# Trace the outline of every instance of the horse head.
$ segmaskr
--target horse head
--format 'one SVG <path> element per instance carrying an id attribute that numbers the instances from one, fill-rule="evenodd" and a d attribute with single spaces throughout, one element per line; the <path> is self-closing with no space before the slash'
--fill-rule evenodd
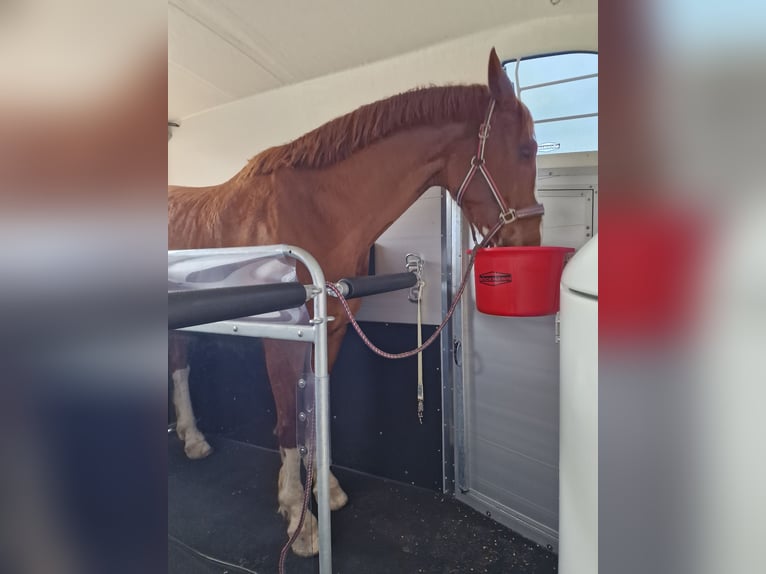
<path id="1" fill-rule="evenodd" d="M 535 197 L 537 143 L 534 134 L 534 122 L 528 109 L 516 96 L 514 89 L 493 47 L 489 57 L 488 74 L 489 101 L 483 122 L 456 147 L 447 167 L 448 187 L 469 221 L 484 237 L 484 244 L 491 246 L 509 246 L 540 245 L 541 239 L 542 205 L 538 204 Z"/>

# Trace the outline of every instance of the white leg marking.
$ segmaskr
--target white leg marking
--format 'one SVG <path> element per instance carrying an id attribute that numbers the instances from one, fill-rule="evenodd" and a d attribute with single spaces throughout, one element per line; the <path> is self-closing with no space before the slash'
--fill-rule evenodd
<path id="1" fill-rule="evenodd" d="M 279 475 L 278 490 L 279 511 L 288 521 L 287 535 L 291 537 L 298 527 L 304 496 L 303 487 L 300 477 L 300 457 L 296 448 L 290 449 L 280 449 L 282 464 Z M 316 518 L 311 511 L 307 509 L 302 528 L 292 547 L 293 552 L 300 556 L 313 556 L 318 554 L 318 526 Z"/>
<path id="2" fill-rule="evenodd" d="M 331 511 L 335 511 L 344 507 L 348 501 L 348 497 L 341 487 L 337 479 L 330 470 L 329 478 L 330 494 L 330 507 Z M 317 496 L 317 488 L 316 479 L 315 477 L 313 491 L 315 496 Z"/>
<path id="3" fill-rule="evenodd" d="M 213 451 L 203 435 L 197 428 L 189 393 L 188 379 L 190 368 L 188 367 L 176 370 L 172 374 L 173 386 L 173 402 L 175 407 L 177 424 L 176 429 L 178 436 L 185 444 L 184 449 L 187 456 L 191 459 L 199 459 L 207 457 Z"/>

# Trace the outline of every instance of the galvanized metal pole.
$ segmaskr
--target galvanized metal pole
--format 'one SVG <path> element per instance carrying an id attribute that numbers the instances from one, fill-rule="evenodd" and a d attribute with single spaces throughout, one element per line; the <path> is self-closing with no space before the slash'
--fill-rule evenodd
<path id="1" fill-rule="evenodd" d="M 315 414 L 316 433 L 315 446 L 318 516 L 319 558 L 319 574 L 332 574 L 332 562 L 329 479 L 330 465 L 330 421 L 329 398 L 329 379 L 327 349 L 327 299 L 324 274 L 316 261 L 307 251 L 290 246 L 287 254 L 303 262 L 311 273 L 313 284 L 319 288 L 314 298 L 314 313 L 313 324 L 314 334 Z"/>

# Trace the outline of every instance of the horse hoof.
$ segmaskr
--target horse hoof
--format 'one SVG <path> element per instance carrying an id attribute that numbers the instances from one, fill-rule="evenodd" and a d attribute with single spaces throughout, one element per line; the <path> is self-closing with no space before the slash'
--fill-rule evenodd
<path id="1" fill-rule="evenodd" d="M 297 555 L 303 557 L 310 557 L 315 556 L 319 553 L 318 532 L 315 524 L 313 528 L 303 528 L 299 536 L 297 537 L 292 546 L 292 551 Z"/>
<path id="2" fill-rule="evenodd" d="M 203 437 L 199 439 L 185 444 L 184 450 L 188 458 L 194 460 L 204 459 L 210 455 L 213 451 L 213 449 Z"/>

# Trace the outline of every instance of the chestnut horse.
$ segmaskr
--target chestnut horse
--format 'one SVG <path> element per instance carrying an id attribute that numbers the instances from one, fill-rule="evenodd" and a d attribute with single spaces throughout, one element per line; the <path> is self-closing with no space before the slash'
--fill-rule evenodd
<path id="1" fill-rule="evenodd" d="M 223 184 L 202 188 L 170 188 L 169 193 L 169 249 L 185 249 L 259 245 L 282 243 L 306 248 L 317 259 L 329 281 L 366 274 L 369 250 L 378 237 L 432 185 L 449 189 L 470 222 L 485 234 L 492 233 L 491 245 L 539 245 L 542 209 L 535 200 L 536 154 L 533 119 L 517 96 L 493 48 L 489 58 L 488 86 L 478 85 L 421 88 L 368 105 L 336 119 L 283 146 L 271 148 L 254 157 L 239 173 Z M 302 494 L 299 456 L 296 447 L 296 382 L 304 365 L 301 346 L 282 341 L 264 340 L 265 359 L 277 412 L 276 429 L 282 460 L 278 484 L 279 508 L 288 521 L 288 535 L 295 533 L 301 512 Z M 196 426 L 189 395 L 186 347 L 179 334 L 170 333 L 169 369 L 174 385 L 173 399 L 177 416 L 177 432 L 190 458 L 203 458 L 212 450 Z M 328 360 L 331 369 L 349 323 L 336 299 L 329 300 L 328 307 L 335 320 L 328 325 Z M 316 518 L 309 513 L 293 547 L 295 554 L 309 556 L 318 553 Z M 334 476 L 330 475 L 331 509 L 342 507 L 348 499 Z M 298 277 L 305 284 L 311 282 L 306 270 L 299 266 Z M 360 302 L 350 301 L 352 311 L 357 312 Z"/>

